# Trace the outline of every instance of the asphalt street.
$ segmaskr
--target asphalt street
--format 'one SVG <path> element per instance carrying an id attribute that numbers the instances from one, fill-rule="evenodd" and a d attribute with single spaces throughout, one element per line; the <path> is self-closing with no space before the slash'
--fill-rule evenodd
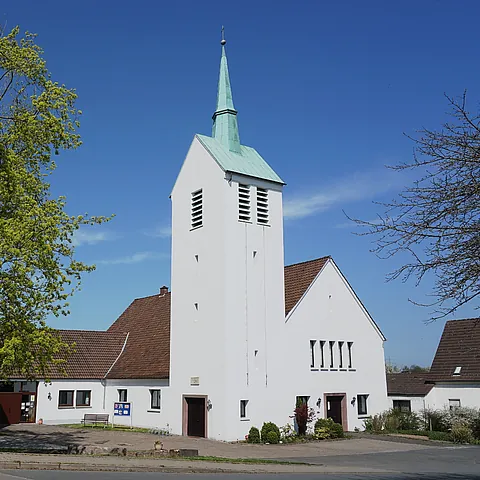
<path id="1" fill-rule="evenodd" d="M 13 471 L 8 473 L 0 473 L 0 480 L 58 480 L 62 479 L 77 480 L 85 479 L 90 480 L 146 480 L 155 479 L 160 480 L 164 479 L 189 480 L 193 477 L 201 479 L 209 479 L 214 478 L 220 480 L 243 480 L 252 479 L 252 474 L 173 474 L 151 473 L 119 473 L 97 472 L 68 472 L 36 471 Z M 413 474 L 364 474 L 360 475 L 356 474 L 317 474 L 313 475 L 307 474 L 300 474 L 296 475 L 286 474 L 273 474 L 271 475 L 255 475 L 255 480 L 284 480 L 294 478 L 300 480 L 409 480 L 417 479 L 422 480 L 478 480 L 480 476 L 476 475 L 465 475 L 453 476 L 449 474 L 429 474 L 425 475 Z"/>
<path id="2" fill-rule="evenodd" d="M 362 471 L 371 468 L 373 473 L 295 474 L 255 474 L 255 480 L 275 479 L 279 480 L 295 478 L 306 480 L 365 480 L 369 479 L 378 480 L 408 480 L 412 479 L 429 480 L 480 480 L 480 446 L 455 446 L 447 447 L 442 447 L 401 452 L 323 456 L 301 460 L 328 467 L 328 471 L 335 471 L 335 467 L 350 467 L 354 473 L 356 467 Z M 117 480 L 133 480 L 168 479 L 173 478 L 180 480 L 195 478 L 205 479 L 209 478 L 235 480 L 244 480 L 252 478 L 252 474 L 219 473 L 215 474 L 152 473 L 142 472 L 137 473 L 123 472 L 49 471 L 42 470 L 32 471 L 10 470 L 0 472 L 0 480 Z"/>

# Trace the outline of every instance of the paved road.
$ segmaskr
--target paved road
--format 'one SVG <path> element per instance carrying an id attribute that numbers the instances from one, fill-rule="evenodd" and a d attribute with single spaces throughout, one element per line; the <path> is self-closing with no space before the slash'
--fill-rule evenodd
<path id="1" fill-rule="evenodd" d="M 424 474 L 435 473 L 474 475 L 480 480 L 480 446 L 442 446 L 441 447 L 403 452 L 395 452 L 349 455 L 323 456 L 308 458 L 303 457 L 301 461 L 332 467 L 336 466 L 349 467 L 370 468 L 377 470 L 385 470 L 406 473 L 420 473 Z"/>
<path id="2" fill-rule="evenodd" d="M 0 473 L 0 480 L 64 480 L 68 478 L 68 480 L 150 480 L 154 479 L 159 480 L 193 480 L 191 474 L 134 473 L 76 472 L 26 471 L 16 471 L 7 473 Z M 369 474 L 357 475 L 333 474 L 319 475 L 301 474 L 295 475 L 274 474 L 272 475 L 254 475 L 254 480 L 285 480 L 294 478 L 300 480 L 420 480 L 478 480 L 480 475 L 463 475 L 453 476 L 449 474 L 429 474 L 425 475 L 413 474 Z M 198 479 L 233 480 L 252 480 L 251 474 L 245 474 L 241 475 L 233 474 L 199 474 L 192 476 Z"/>

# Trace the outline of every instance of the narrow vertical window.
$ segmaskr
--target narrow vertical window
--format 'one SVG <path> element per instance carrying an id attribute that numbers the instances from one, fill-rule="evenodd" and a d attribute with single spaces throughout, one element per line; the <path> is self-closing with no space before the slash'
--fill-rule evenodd
<path id="1" fill-rule="evenodd" d="M 320 341 L 320 358 L 321 368 L 325 368 L 325 364 L 324 347 L 326 342 L 324 341 Z"/>
<path id="2" fill-rule="evenodd" d="M 330 368 L 334 368 L 334 349 L 335 341 L 329 341 L 330 357 Z"/>
<path id="3" fill-rule="evenodd" d="M 127 389 L 118 389 L 118 401 L 121 402 L 127 402 Z"/>
<path id="4" fill-rule="evenodd" d="M 257 223 L 259 224 L 268 225 L 269 221 L 269 217 L 268 194 L 268 190 L 257 187 Z"/>
<path id="5" fill-rule="evenodd" d="M 353 368 L 353 359 L 352 354 L 353 346 L 353 342 L 347 342 L 348 354 L 348 368 Z"/>
<path id="6" fill-rule="evenodd" d="M 194 229 L 203 226 L 203 196 L 202 189 L 196 191 L 191 194 L 191 228 Z"/>
<path id="7" fill-rule="evenodd" d="M 150 390 L 150 398 L 151 396 L 150 408 L 153 410 L 160 410 L 161 406 L 161 390 Z"/>
<path id="8" fill-rule="evenodd" d="M 343 368 L 343 348 L 344 344 L 343 340 L 341 343 L 339 340 L 338 344 L 339 356 L 339 368 Z"/>
<path id="9" fill-rule="evenodd" d="M 358 415 L 366 415 L 368 414 L 367 401 L 369 395 L 367 394 L 360 394 L 362 395 L 357 395 L 357 407 Z"/>
<path id="10" fill-rule="evenodd" d="M 240 400 L 240 418 L 247 418 L 247 410 L 248 400 Z"/>
<path id="11" fill-rule="evenodd" d="M 246 222 L 251 222 L 251 209 L 250 190 L 250 186 L 242 184 L 238 184 L 238 217 L 239 221 Z"/>
<path id="12" fill-rule="evenodd" d="M 315 356 L 315 352 L 316 340 L 310 340 L 310 348 L 311 364 L 311 368 L 315 368 L 316 367 Z"/>

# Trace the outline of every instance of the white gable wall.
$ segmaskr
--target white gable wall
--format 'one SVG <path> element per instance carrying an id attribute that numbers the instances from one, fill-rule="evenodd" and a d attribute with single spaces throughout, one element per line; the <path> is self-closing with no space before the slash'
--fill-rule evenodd
<path id="1" fill-rule="evenodd" d="M 363 415 L 357 415 L 357 403 L 352 404 L 352 399 L 360 394 L 368 394 L 368 415 L 378 413 L 388 408 L 384 362 L 383 338 L 331 259 L 324 267 L 304 296 L 287 318 L 282 334 L 276 340 L 269 361 L 275 364 L 275 369 L 271 369 L 271 378 L 277 392 L 269 407 L 269 418 L 281 424 L 293 421 L 287 415 L 294 410 L 296 396 L 310 396 L 309 407 L 314 407 L 322 418 L 325 414 L 325 404 L 324 393 L 346 393 L 348 429 L 363 428 Z M 316 340 L 316 358 L 317 368 L 311 369 L 310 340 Z M 324 353 L 325 357 L 325 369 L 320 369 L 319 340 L 326 341 Z M 348 354 L 347 345 L 349 341 L 353 342 L 353 369 L 348 369 Z M 344 341 L 343 359 L 344 369 L 339 369 L 338 341 Z M 334 369 L 330 369 L 329 341 L 335 341 L 334 352 Z M 320 409 L 316 407 L 317 399 L 321 399 Z"/>

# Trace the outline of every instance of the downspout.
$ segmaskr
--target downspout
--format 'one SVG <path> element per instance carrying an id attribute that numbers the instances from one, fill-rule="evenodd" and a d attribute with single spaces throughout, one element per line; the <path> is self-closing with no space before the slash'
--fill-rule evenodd
<path id="1" fill-rule="evenodd" d="M 125 349 L 129 337 L 129 333 L 128 331 L 123 345 L 121 351 L 104 376 L 101 380 L 101 383 L 103 387 L 103 410 L 105 410 L 106 404 L 106 378 L 123 353 Z"/>

